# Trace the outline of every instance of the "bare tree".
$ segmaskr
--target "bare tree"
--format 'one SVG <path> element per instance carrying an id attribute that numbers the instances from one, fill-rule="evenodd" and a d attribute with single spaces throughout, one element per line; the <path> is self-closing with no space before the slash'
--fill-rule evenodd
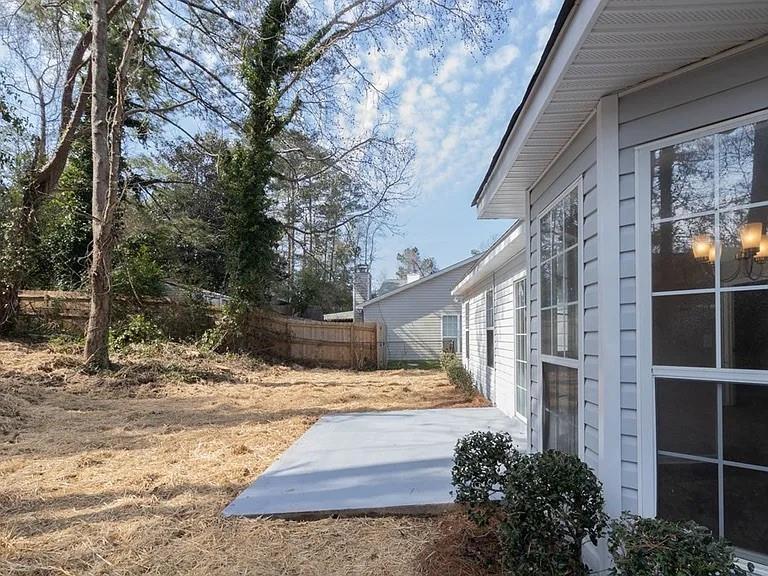
<path id="1" fill-rule="evenodd" d="M 134 64 L 133 53 L 136 47 L 142 24 L 149 8 L 150 0 L 141 0 L 135 13 L 116 73 L 114 104 L 110 108 L 107 31 L 108 23 L 107 0 L 92 0 L 93 38 L 91 52 L 92 84 L 91 123 L 93 166 L 93 183 L 92 218 L 93 240 L 90 271 L 90 307 L 84 355 L 87 366 L 98 369 L 109 367 L 108 339 L 111 305 L 111 262 L 115 214 L 122 194 L 119 177 L 127 96 Z"/>

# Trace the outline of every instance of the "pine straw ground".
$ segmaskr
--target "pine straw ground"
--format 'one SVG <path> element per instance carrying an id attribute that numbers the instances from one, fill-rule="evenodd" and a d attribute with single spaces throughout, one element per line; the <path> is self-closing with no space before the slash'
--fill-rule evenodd
<path id="1" fill-rule="evenodd" d="M 447 520 L 423 518 L 331 519 L 309 522 L 222 519 L 221 509 L 323 414 L 329 412 L 462 406 L 469 402 L 437 371 L 409 370 L 362 372 L 263 365 L 246 357 L 206 355 L 189 346 L 171 345 L 115 356 L 119 370 L 103 377 L 81 373 L 77 351 L 49 345 L 0 342 L 0 574 L 110 574 L 389 575 L 413 575 L 434 564 L 441 551 L 429 550 L 446 538 L 440 533 Z"/>

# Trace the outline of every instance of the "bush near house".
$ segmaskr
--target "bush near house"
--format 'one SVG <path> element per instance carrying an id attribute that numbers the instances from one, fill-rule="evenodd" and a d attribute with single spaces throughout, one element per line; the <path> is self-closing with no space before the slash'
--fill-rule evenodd
<path id="1" fill-rule="evenodd" d="M 702 576 L 742 576 L 755 571 L 751 563 L 745 570 L 735 564 L 733 548 L 726 542 L 715 537 L 709 529 L 692 522 L 672 522 L 659 519 L 642 518 L 625 513 L 622 518 L 611 523 L 611 532 L 609 538 L 609 547 L 615 566 L 610 574 L 617 576 L 654 576 L 661 575 Z"/>
<path id="2" fill-rule="evenodd" d="M 465 505 L 470 518 L 477 523 L 494 525 L 502 552 L 502 573 L 518 576 L 580 576 L 590 573 L 581 556 L 582 544 L 587 538 L 595 544 L 604 531 L 607 519 L 603 510 L 604 502 L 601 484 L 589 467 L 574 456 L 552 451 L 528 455 L 516 452 L 508 434 L 472 433 L 459 441 L 456 448 L 453 481 L 458 502 Z"/>
<path id="3" fill-rule="evenodd" d="M 453 353 L 443 353 L 440 362 L 447 375 L 450 382 L 458 389 L 469 395 L 474 395 L 476 392 L 471 375 L 464 367 L 459 357 Z"/>

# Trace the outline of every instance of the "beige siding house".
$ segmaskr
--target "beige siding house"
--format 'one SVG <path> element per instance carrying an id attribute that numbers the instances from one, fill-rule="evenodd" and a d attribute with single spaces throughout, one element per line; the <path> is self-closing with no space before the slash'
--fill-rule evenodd
<path id="1" fill-rule="evenodd" d="M 366 322 L 377 322 L 383 327 L 384 341 L 380 342 L 387 362 L 406 361 L 437 361 L 444 350 L 452 350 L 459 354 L 461 347 L 461 306 L 451 294 L 453 287 L 463 278 L 480 256 L 473 256 L 442 270 L 398 288 L 362 304 L 363 317 Z"/>

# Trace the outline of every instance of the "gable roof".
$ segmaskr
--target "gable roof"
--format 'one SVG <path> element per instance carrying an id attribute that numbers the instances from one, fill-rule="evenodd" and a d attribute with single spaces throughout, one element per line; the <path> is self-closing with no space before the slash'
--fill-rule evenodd
<path id="1" fill-rule="evenodd" d="M 440 277 L 463 266 L 465 266 L 481 258 L 484 254 L 477 254 L 463 260 L 452 265 L 447 268 L 440 270 L 429 275 L 390 291 L 382 295 L 362 303 L 359 307 L 363 308 L 371 304 L 373 304 L 401 293 Z"/>
<path id="2" fill-rule="evenodd" d="M 768 1 L 759 0 L 565 0 L 554 29 L 523 99 L 511 120 L 472 203 L 477 209 L 479 218 L 525 217 L 526 193 L 546 171 L 594 112 L 602 96 L 619 93 L 702 61 L 763 39 L 768 35 Z"/>

